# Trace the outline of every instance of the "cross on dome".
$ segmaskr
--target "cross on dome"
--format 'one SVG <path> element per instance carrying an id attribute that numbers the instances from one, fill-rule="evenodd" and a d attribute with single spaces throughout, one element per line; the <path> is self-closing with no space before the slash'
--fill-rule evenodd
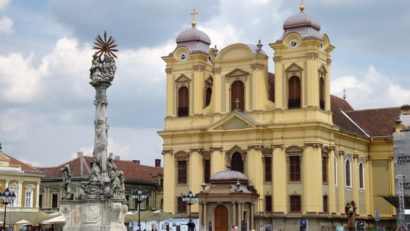
<path id="1" fill-rule="evenodd" d="M 301 2 L 299 8 L 302 13 L 304 10 L 304 5 L 303 0 L 301 0 Z"/>
<path id="2" fill-rule="evenodd" d="M 191 14 L 192 18 L 192 23 L 191 21 L 192 27 L 194 27 L 196 26 L 196 15 L 198 14 L 194 8 Z"/>

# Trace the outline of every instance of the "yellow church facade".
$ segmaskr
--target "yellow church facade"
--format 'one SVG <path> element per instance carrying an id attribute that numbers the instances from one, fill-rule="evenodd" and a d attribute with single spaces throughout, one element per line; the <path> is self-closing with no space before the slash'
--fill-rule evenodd
<path id="1" fill-rule="evenodd" d="M 368 110 L 354 111 L 346 100 L 330 95 L 331 65 L 331 53 L 334 48 L 328 36 L 320 32 L 320 24 L 302 10 L 289 18 L 283 23 L 284 32 L 281 38 L 269 44 L 271 50 L 266 54 L 260 41 L 254 45 L 236 43 L 219 50 L 208 47 L 211 43 L 209 36 L 196 28 L 196 21 L 178 36 L 176 49 L 162 59 L 166 62 L 166 115 L 164 129 L 159 133 L 163 140 L 164 176 L 164 211 L 179 214 L 188 213 L 180 196 L 191 190 L 195 194 L 202 192 L 209 186 L 211 176 L 226 170 L 240 171 L 249 178 L 250 185 L 259 195 L 253 203 L 254 211 L 247 212 L 254 217 L 241 215 L 241 220 L 230 214 L 237 210 L 228 210 L 227 224 L 229 228 L 244 222 L 246 230 L 268 228 L 275 230 L 293 230 L 299 227 L 299 219 L 309 219 L 309 230 L 319 230 L 346 224 L 345 204 L 352 201 L 356 202 L 358 218 L 369 222 L 377 208 L 384 220 L 394 221 L 395 210 L 380 195 L 394 194 L 393 152 L 391 134 L 396 116 L 401 113 L 398 108 L 376 109 L 378 113 Z M 217 230 L 214 221 L 211 210 L 204 208 L 205 203 L 192 205 L 192 212 L 198 214 L 201 230 Z M 268 72 L 268 54 L 274 59 L 274 74 Z M 366 118 L 373 115 L 378 117 L 369 122 Z M 229 198 L 230 203 L 236 204 L 235 199 Z M 380 132 L 376 125 L 387 131 Z"/>

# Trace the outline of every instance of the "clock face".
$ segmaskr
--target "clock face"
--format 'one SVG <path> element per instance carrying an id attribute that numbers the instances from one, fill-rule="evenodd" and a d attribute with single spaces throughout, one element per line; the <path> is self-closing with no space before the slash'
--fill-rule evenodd
<path id="1" fill-rule="evenodd" d="M 181 61 L 185 61 L 187 58 L 187 53 L 183 52 L 184 53 L 181 53 L 179 57 Z"/>
<path id="2" fill-rule="evenodd" d="M 289 41 L 289 47 L 293 48 L 297 48 L 298 46 L 299 45 L 297 40 L 295 39 L 293 39 Z"/>

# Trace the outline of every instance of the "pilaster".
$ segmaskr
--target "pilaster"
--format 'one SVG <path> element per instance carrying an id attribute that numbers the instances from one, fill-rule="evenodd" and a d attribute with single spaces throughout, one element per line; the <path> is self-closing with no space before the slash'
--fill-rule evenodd
<path id="1" fill-rule="evenodd" d="M 247 174 L 251 182 L 252 183 L 259 194 L 259 197 L 257 206 L 257 210 L 258 212 L 262 212 L 264 211 L 263 204 L 264 206 L 263 199 L 264 201 L 263 184 L 263 170 L 262 151 L 262 147 L 263 146 L 259 145 L 248 146 L 248 156 L 246 159 L 247 164 L 246 168 Z"/>
<path id="2" fill-rule="evenodd" d="M 335 152 L 334 148 L 330 148 L 328 165 L 329 167 L 328 172 L 329 179 L 328 177 L 329 187 L 329 200 L 328 198 L 329 204 L 329 212 L 332 213 L 336 213 L 336 199 L 337 199 L 335 195 L 336 194 L 335 179 Z"/>
<path id="3" fill-rule="evenodd" d="M 176 200 L 175 196 L 176 178 L 175 180 L 176 175 L 176 171 L 175 167 L 176 165 L 172 150 L 164 150 L 163 153 L 164 162 L 164 166 L 168 166 L 164 169 L 164 178 L 163 183 L 164 181 L 163 189 L 165 193 L 163 195 L 164 199 L 163 200 L 163 205 L 164 211 L 173 213 L 176 211 L 175 204 L 175 200 Z"/>
<path id="4" fill-rule="evenodd" d="M 200 192 L 201 192 L 201 185 L 204 181 L 204 176 L 203 163 L 201 154 L 203 151 L 203 149 L 191 149 L 190 155 L 189 158 L 189 167 L 188 178 L 189 180 L 188 189 L 191 190 L 194 195 Z M 199 211 L 199 205 L 196 203 L 191 206 L 191 212 L 195 212 L 194 213 Z"/>
<path id="5" fill-rule="evenodd" d="M 322 196 L 323 198 L 322 185 L 322 155 L 320 145 L 314 144 L 306 144 L 305 146 L 302 160 L 303 164 L 302 172 L 302 176 L 304 187 L 304 194 L 302 200 L 303 200 L 304 210 L 308 213 L 317 213 L 323 211 L 323 203 Z"/>
<path id="6" fill-rule="evenodd" d="M 287 180 L 288 176 L 286 163 L 286 159 L 284 150 L 283 145 L 272 145 L 273 152 L 272 159 L 272 167 L 273 171 L 272 178 L 272 186 L 273 208 L 273 212 L 278 213 L 287 213 L 288 208 L 287 203 Z"/>
<path id="7" fill-rule="evenodd" d="M 226 166 L 225 160 L 222 147 L 214 147 L 210 149 L 211 153 L 211 175 L 215 174 L 216 172 L 225 170 Z"/>

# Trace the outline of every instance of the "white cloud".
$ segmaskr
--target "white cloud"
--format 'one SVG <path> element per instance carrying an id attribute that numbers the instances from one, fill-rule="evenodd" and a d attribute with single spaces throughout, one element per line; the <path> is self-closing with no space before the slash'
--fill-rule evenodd
<path id="1" fill-rule="evenodd" d="M 33 55 L 29 55 L 28 57 L 23 57 L 22 53 L 12 53 L 6 56 L 0 56 L 0 94 L 2 98 L 12 102 L 29 102 L 32 98 L 36 92 L 38 88 L 38 83 L 40 79 L 42 74 L 34 67 L 32 61 Z"/>
<path id="2" fill-rule="evenodd" d="M 14 24 L 12 20 L 8 17 L 4 16 L 1 18 L 0 19 L 0 33 L 4 33 L 9 34 L 13 32 L 13 24 Z"/>
<path id="3" fill-rule="evenodd" d="M 4 10 L 8 5 L 10 1 L 11 0 L 0 0 L 0 11 Z"/>
<path id="4" fill-rule="evenodd" d="M 363 80 L 355 76 L 342 76 L 332 81 L 331 86 L 331 93 L 341 97 L 344 93 L 343 90 L 346 89 L 346 100 L 356 109 L 376 108 L 385 107 L 401 106 L 401 105 L 410 103 L 410 90 L 404 88 L 391 80 L 391 78 L 380 73 L 374 66 L 370 66 Z"/>
<path id="5" fill-rule="evenodd" d="M 10 140 L 15 140 L 22 139 L 26 138 L 26 129 L 28 125 L 27 123 L 27 119 L 28 119 L 26 115 L 17 110 L 9 109 L 11 110 L 3 110 L 0 114 L 0 130 L 1 134 L 2 134 Z"/>

